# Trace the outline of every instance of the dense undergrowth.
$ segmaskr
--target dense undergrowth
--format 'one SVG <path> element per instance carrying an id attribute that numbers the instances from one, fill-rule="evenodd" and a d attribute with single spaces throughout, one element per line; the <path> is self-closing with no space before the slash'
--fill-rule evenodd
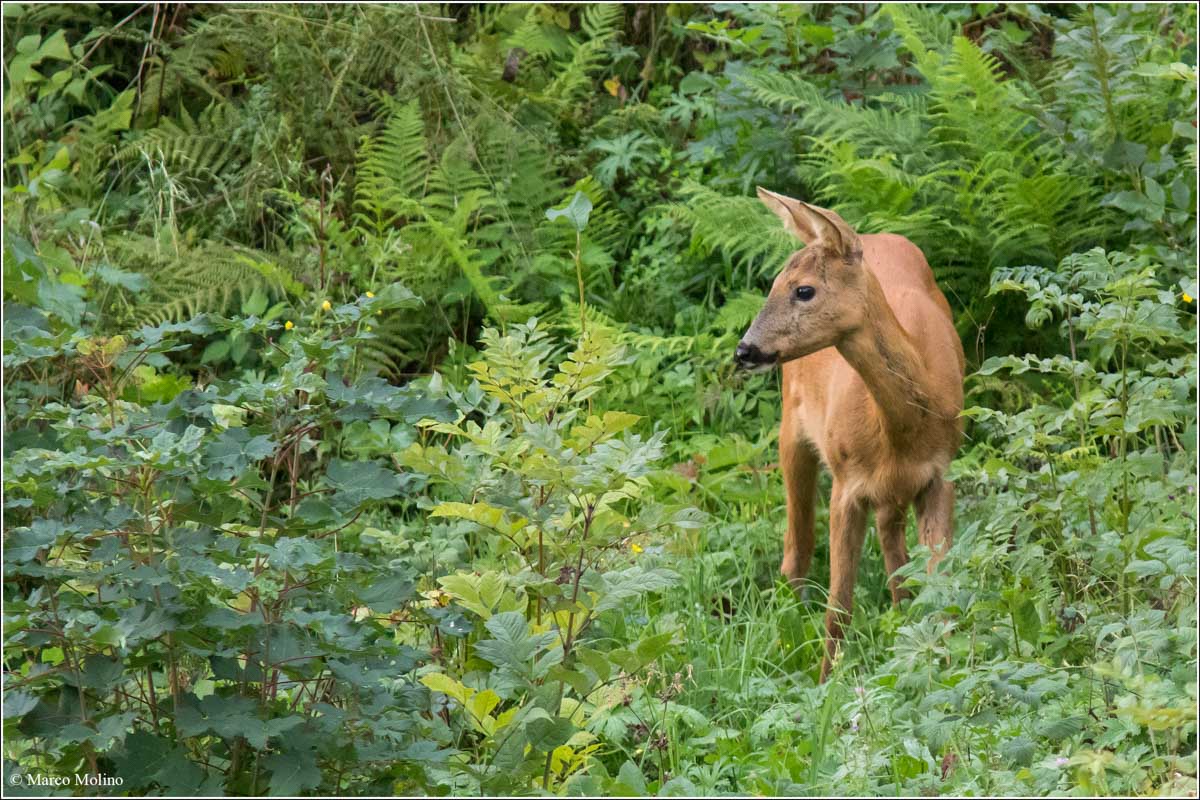
<path id="1" fill-rule="evenodd" d="M 45 793 L 35 777 L 113 779 L 129 794 L 1181 794 L 1196 791 L 1196 15 L 1189 6 L 904 5 L 4 6 L 4 767 L 8 792 Z M 903 233 L 923 248 L 954 310 L 968 357 L 966 441 L 951 471 L 958 488 L 956 546 L 931 576 L 920 547 L 903 573 L 915 598 L 893 610 L 877 544 L 867 542 L 848 639 L 829 683 L 817 684 L 826 578 L 821 537 L 809 596 L 801 601 L 777 575 L 784 504 L 775 458 L 779 379 L 734 375 L 731 351 L 793 243 L 752 197 L 755 184 L 831 206 L 859 230 Z"/>

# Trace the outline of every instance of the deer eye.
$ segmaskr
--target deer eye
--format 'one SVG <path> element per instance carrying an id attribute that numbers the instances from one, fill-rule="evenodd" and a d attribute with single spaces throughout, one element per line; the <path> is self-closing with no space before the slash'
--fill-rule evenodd
<path id="1" fill-rule="evenodd" d="M 799 286 L 794 291 L 794 296 L 796 300 L 803 301 L 809 301 L 815 296 L 815 289 L 811 286 Z"/>

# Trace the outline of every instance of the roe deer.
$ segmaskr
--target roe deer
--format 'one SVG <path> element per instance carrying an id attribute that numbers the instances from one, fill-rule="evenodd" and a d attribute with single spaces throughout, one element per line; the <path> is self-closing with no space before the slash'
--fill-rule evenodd
<path id="1" fill-rule="evenodd" d="M 931 570 L 952 542 L 954 488 L 942 477 L 960 442 L 964 356 L 949 307 L 921 251 L 904 237 L 891 234 L 857 234 L 834 212 L 759 188 L 758 197 L 806 247 L 792 255 L 776 278 L 764 306 L 736 348 L 735 360 L 740 368 L 767 370 L 782 364 L 783 398 L 779 448 L 787 499 L 787 527 L 781 571 L 798 592 L 808 572 L 814 548 L 814 494 L 819 462 L 826 464 L 833 477 L 829 507 L 830 585 L 821 680 L 825 681 L 852 610 L 853 591 L 863 545 L 868 509 L 873 508 L 894 604 L 906 596 L 893 573 L 907 562 L 905 531 L 908 505 L 915 505 L 920 541 L 932 549 Z"/>

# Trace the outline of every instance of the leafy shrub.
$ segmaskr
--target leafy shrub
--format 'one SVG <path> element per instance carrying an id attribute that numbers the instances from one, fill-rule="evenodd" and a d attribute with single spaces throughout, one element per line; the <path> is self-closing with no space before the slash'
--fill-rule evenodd
<path id="1" fill-rule="evenodd" d="M 355 791 L 390 791 L 391 781 L 417 774 L 445 754 L 426 745 L 425 698 L 412 673 L 427 652 L 398 643 L 391 629 L 413 599 L 415 574 L 371 557 L 354 520 L 411 492 L 414 478 L 382 460 L 345 460 L 341 427 L 365 417 L 403 427 L 429 415 L 448 415 L 448 406 L 377 380 L 346 382 L 375 313 L 413 306 L 412 294 L 397 286 L 331 310 L 312 325 L 209 317 L 139 329 L 129 335 L 95 336 L 34 311 L 5 314 L 6 365 L 10 399 L 8 409 L 26 426 L 6 441 L 6 680 L 5 726 L 25 744 L 8 752 L 25 769 L 53 775 L 84 773 L 121 777 L 124 791 L 290 793 L 322 787 Z M 188 347 L 188 338 L 239 331 L 261 346 L 268 377 L 197 385 L 169 379 L 167 354 Z M 44 369 L 76 377 L 70 403 L 22 391 Z M 166 371 L 158 379 L 139 381 L 145 366 Z"/>
<path id="2" fill-rule="evenodd" d="M 476 570 L 439 577 L 433 603 L 459 610 L 460 628 L 447 626 L 439 668 L 423 672 L 420 680 L 452 706 L 445 711 L 465 754 L 446 778 L 457 791 L 511 793 L 531 790 L 618 791 L 604 777 L 600 733 L 620 694 L 673 643 L 674 630 L 649 631 L 629 641 L 614 638 L 609 619 L 628 601 L 673 585 L 675 572 L 644 564 L 651 536 L 697 527 L 702 521 L 693 508 L 666 506 L 654 500 L 653 470 L 662 453 L 663 432 L 646 437 L 628 432 L 640 418 L 620 411 L 590 412 L 592 399 L 622 359 L 621 347 L 593 328 L 565 358 L 533 320 L 500 333 L 491 328 L 483 333 L 483 360 L 471 364 L 473 404 L 461 407 L 458 421 L 421 423 L 432 442 L 411 444 L 397 459 L 408 468 L 430 477 L 430 519 L 460 521 L 471 537 L 467 560 Z"/>

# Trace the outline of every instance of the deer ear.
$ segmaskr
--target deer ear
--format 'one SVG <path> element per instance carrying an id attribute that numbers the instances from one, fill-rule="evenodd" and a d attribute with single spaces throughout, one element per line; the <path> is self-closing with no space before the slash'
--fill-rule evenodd
<path id="1" fill-rule="evenodd" d="M 807 211 L 804 203 L 796 199 L 767 190 L 761 187 L 757 187 L 757 195 L 761 202 L 779 218 L 788 232 L 807 244 L 812 244 L 821 238 L 818 229 L 813 226 L 812 214 Z"/>
<path id="2" fill-rule="evenodd" d="M 757 196 L 783 222 L 785 229 L 809 246 L 819 243 L 852 260 L 861 255 L 861 244 L 857 233 L 835 212 L 757 187 Z"/>

